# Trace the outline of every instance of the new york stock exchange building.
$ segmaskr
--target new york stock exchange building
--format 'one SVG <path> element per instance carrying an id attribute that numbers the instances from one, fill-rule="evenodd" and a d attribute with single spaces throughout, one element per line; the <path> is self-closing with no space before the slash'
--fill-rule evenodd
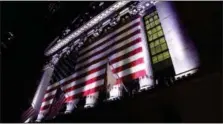
<path id="1" fill-rule="evenodd" d="M 171 2 L 161 1 L 119 1 L 106 8 L 100 13 L 74 31 L 70 31 L 63 39 L 57 39 L 57 41 L 52 42 L 45 52 L 45 56 L 49 59 L 43 67 L 43 74 L 38 86 L 30 108 L 23 113 L 23 122 L 44 122 L 59 118 L 61 116 L 71 116 L 75 120 L 75 113 L 82 110 L 86 113 L 95 109 L 99 106 L 105 106 L 127 98 L 129 100 L 136 95 L 149 94 L 149 91 L 157 88 L 163 85 L 171 85 L 181 78 L 186 78 L 191 75 L 195 74 L 198 70 L 199 62 L 198 54 L 193 43 L 184 31 L 177 15 Z"/>

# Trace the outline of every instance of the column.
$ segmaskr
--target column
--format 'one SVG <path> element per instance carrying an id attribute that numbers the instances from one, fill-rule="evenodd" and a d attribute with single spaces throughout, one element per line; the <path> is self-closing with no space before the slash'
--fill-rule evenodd
<path id="1" fill-rule="evenodd" d="M 172 2 L 162 1 L 156 3 L 156 7 L 160 20 L 162 26 L 169 50 L 170 54 L 173 64 L 176 75 L 175 78 L 186 76 L 189 74 L 195 73 L 199 65 L 199 60 L 197 52 L 195 47 L 193 43 L 184 30 L 182 24 L 181 25 L 176 11 L 171 3 Z"/>
<path id="2" fill-rule="evenodd" d="M 146 33 L 144 28 L 145 28 L 143 24 L 144 24 L 143 19 L 143 15 L 141 15 L 141 28 L 142 34 L 141 32 L 142 44 L 142 50 L 143 48 L 142 54 L 144 55 L 144 59 L 146 74 L 146 76 L 140 77 L 139 80 L 139 92 L 141 92 L 141 91 L 150 89 L 154 86 L 153 71 L 152 66 L 152 62 L 150 57 L 150 53 L 146 37 Z"/>
<path id="3" fill-rule="evenodd" d="M 122 97 L 122 93 L 123 87 L 124 84 L 121 83 L 124 83 L 120 81 L 117 75 L 113 73 L 111 69 L 112 69 L 112 65 L 107 64 L 107 84 L 109 84 L 110 88 L 109 86 L 110 91 L 109 92 L 109 96 L 108 100 L 113 100 L 111 101 L 118 99 L 120 99 Z"/>
<path id="4" fill-rule="evenodd" d="M 84 108 L 89 108 L 94 107 L 97 102 L 99 94 L 99 91 L 95 91 L 97 92 L 90 94 L 86 96 L 86 102 Z"/>
<path id="5" fill-rule="evenodd" d="M 54 68 L 54 66 L 52 65 L 54 65 L 58 62 L 59 58 L 56 56 L 54 56 L 50 63 L 46 65 L 45 66 L 43 70 L 44 70 L 44 73 L 43 74 L 40 82 L 34 97 L 33 100 L 32 105 L 34 109 L 38 111 L 40 110 L 40 106 L 41 106 L 44 95 L 47 88 L 50 82 L 50 80 L 53 74 Z"/>

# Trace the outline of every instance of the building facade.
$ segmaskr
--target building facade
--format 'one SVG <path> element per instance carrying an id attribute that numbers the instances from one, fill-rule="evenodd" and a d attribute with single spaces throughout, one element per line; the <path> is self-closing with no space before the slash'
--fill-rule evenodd
<path id="1" fill-rule="evenodd" d="M 171 82 L 195 73 L 198 69 L 199 65 L 199 60 L 196 49 L 191 40 L 186 34 L 182 28 L 179 18 L 171 2 L 163 1 L 143 1 L 139 2 L 123 1 L 116 2 L 80 27 L 74 31 L 69 33 L 62 39 L 58 39 L 56 44 L 45 51 L 45 54 L 49 59 L 43 70 L 43 75 L 35 95 L 30 109 L 26 111 L 23 117 L 26 122 L 33 120 L 40 122 L 46 118 L 50 119 L 57 115 L 63 105 L 67 106 L 64 113 L 67 114 L 78 108 L 78 104 L 81 98 L 85 98 L 85 103 L 84 108 L 94 107 L 99 99 L 102 92 L 105 92 L 107 101 L 119 99 L 123 96 L 123 92 L 140 92 L 144 90 L 149 90 L 152 88 L 156 88 L 156 84 L 161 84 L 167 82 Z"/>

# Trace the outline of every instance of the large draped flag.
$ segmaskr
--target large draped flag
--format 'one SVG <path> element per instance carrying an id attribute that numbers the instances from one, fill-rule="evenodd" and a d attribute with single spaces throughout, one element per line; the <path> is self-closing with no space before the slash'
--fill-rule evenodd
<path id="1" fill-rule="evenodd" d="M 145 54 L 143 46 L 144 35 L 142 35 L 143 29 L 141 23 L 140 16 L 131 21 L 115 30 L 111 33 L 105 36 L 98 40 L 84 45 L 78 54 L 79 56 L 76 61 L 75 72 L 70 76 L 61 80 L 58 82 L 48 86 L 39 114 L 41 117 L 41 114 L 45 114 L 49 111 L 51 104 L 55 103 L 53 101 L 57 90 L 61 88 L 65 97 L 62 101 L 57 104 L 68 103 L 74 103 L 76 104 L 80 97 L 87 96 L 92 94 L 96 94 L 104 87 L 106 75 L 106 68 L 108 63 L 111 70 L 116 79 L 116 84 L 129 80 L 138 79 L 147 75 L 145 59 Z"/>

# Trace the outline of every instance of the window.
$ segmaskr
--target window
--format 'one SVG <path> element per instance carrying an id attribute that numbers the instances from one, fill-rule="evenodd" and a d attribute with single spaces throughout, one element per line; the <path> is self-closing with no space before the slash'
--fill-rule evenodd
<path id="1" fill-rule="evenodd" d="M 162 61 L 163 59 L 163 54 L 162 53 L 157 56 L 158 60 L 158 61 Z"/>
<path id="2" fill-rule="evenodd" d="M 165 43 L 165 40 L 163 36 L 161 39 L 160 37 L 160 43 Z"/>
<path id="3" fill-rule="evenodd" d="M 163 31 L 161 29 L 158 33 L 159 38 L 161 36 L 163 36 Z"/>
<path id="4" fill-rule="evenodd" d="M 152 31 L 150 30 L 146 33 L 149 35 L 153 34 L 152 33 Z"/>
<path id="5" fill-rule="evenodd" d="M 153 28 L 152 31 L 153 35 L 156 31 L 156 28 Z"/>
<path id="6" fill-rule="evenodd" d="M 146 24 L 149 24 L 149 21 L 147 19 Z"/>
<path id="7" fill-rule="evenodd" d="M 167 51 L 163 53 L 164 60 L 165 59 L 166 59 L 170 57 L 169 52 Z"/>
<path id="8" fill-rule="evenodd" d="M 169 52 L 168 51 L 168 47 L 165 39 L 164 36 L 163 30 L 161 25 L 160 22 L 157 12 L 156 11 L 152 13 L 146 16 L 145 16 L 144 20 L 145 20 L 147 36 L 148 38 L 149 46 L 152 59 L 152 63 L 155 64 L 160 62 L 166 59 L 170 58 Z"/>
<path id="9" fill-rule="evenodd" d="M 157 57 L 155 56 L 153 57 L 152 58 L 153 64 L 157 63 Z"/>
<path id="10" fill-rule="evenodd" d="M 165 43 L 161 44 L 162 51 L 167 50 L 167 45 L 168 44 Z"/>
<path id="11" fill-rule="evenodd" d="M 155 23 L 153 22 L 150 23 L 151 27 L 151 28 L 155 26 Z"/>
<path id="12" fill-rule="evenodd" d="M 151 54 L 154 55 L 156 54 L 155 48 L 151 48 Z"/>
<path id="13" fill-rule="evenodd" d="M 153 40 L 152 35 L 150 38 L 149 36 L 149 41 L 152 41 Z"/>
<path id="14" fill-rule="evenodd" d="M 147 31 L 150 27 L 150 24 L 149 24 L 147 25 L 146 26 Z"/>
<path id="15" fill-rule="evenodd" d="M 155 21 L 155 25 L 161 24 L 160 23 L 160 21 L 158 19 Z"/>
<path id="16" fill-rule="evenodd" d="M 158 30 L 158 31 L 162 29 L 160 25 L 155 28 Z"/>
<path id="17" fill-rule="evenodd" d="M 156 33 L 154 34 L 153 35 L 153 40 L 157 38 L 158 36 L 158 34 Z"/>
<path id="18" fill-rule="evenodd" d="M 159 40 L 156 40 L 155 42 L 155 46 L 158 46 L 159 44 Z"/>
<path id="19" fill-rule="evenodd" d="M 153 20 L 153 18 L 150 18 L 149 21 L 152 22 Z"/>
<path id="20" fill-rule="evenodd" d="M 150 43 L 150 48 L 153 48 L 154 46 L 154 42 Z"/>
<path id="21" fill-rule="evenodd" d="M 147 15 L 146 17 L 145 15 L 145 20 L 149 18 L 150 16 L 151 15 Z"/>
<path id="22" fill-rule="evenodd" d="M 156 49 L 156 53 L 160 53 L 162 51 L 160 46 L 157 46 Z"/>
<path id="23" fill-rule="evenodd" d="M 154 17 L 154 20 L 158 19 L 158 16 L 156 14 Z"/>

